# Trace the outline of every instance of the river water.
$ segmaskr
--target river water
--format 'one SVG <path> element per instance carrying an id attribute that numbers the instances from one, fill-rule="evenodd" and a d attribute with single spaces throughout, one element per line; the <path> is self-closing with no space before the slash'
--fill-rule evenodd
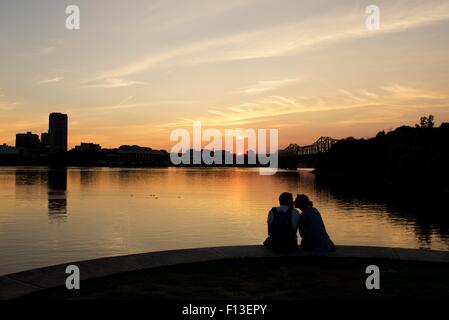
<path id="1" fill-rule="evenodd" d="M 278 195 L 283 191 L 308 194 L 322 214 L 330 235 L 336 244 L 380 246 L 449 250 L 449 231 L 447 219 L 441 209 L 429 206 L 422 200 L 414 198 L 404 199 L 385 193 L 377 187 L 365 191 L 365 186 L 318 182 L 310 170 L 280 171 L 275 176 L 260 176 L 258 169 L 230 168 L 205 169 L 197 168 L 128 169 L 118 168 L 73 168 L 54 170 L 42 167 L 2 167 L 0 171 L 0 275 L 58 263 L 101 257 L 171 249 L 229 245 L 259 244 L 266 238 L 266 216 L 271 207 L 277 204 Z"/>

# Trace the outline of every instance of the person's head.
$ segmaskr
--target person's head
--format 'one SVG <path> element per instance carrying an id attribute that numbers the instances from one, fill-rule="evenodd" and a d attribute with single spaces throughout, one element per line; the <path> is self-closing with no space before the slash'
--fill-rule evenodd
<path id="1" fill-rule="evenodd" d="M 286 205 L 290 207 L 293 207 L 293 195 L 291 193 L 285 192 L 279 196 L 279 201 L 280 205 Z"/>
<path id="2" fill-rule="evenodd" d="M 294 202 L 296 208 L 298 208 L 302 211 L 303 211 L 309 207 L 313 207 L 313 204 L 307 196 L 303 194 L 298 194 Z"/>

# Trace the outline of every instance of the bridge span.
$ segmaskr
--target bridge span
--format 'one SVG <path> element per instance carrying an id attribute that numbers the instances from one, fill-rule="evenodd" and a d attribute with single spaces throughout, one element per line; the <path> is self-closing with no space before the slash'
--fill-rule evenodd
<path id="1" fill-rule="evenodd" d="M 324 137 L 324 136 L 319 138 L 316 142 L 310 145 L 304 146 L 300 146 L 296 144 L 291 144 L 283 150 L 283 152 L 301 156 L 306 155 L 314 155 L 318 154 L 323 153 L 330 149 L 338 140 L 330 137 Z"/>

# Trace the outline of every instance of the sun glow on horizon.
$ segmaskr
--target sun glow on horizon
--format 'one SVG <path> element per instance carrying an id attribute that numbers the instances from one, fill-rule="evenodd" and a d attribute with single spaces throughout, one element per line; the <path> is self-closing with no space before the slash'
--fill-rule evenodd
<path id="1" fill-rule="evenodd" d="M 293 143 L 308 145 L 321 136 L 341 137 L 371 137 L 379 131 L 405 125 L 414 125 L 422 115 L 434 114 L 437 122 L 449 122 L 449 60 L 447 56 L 449 49 L 449 2 L 442 0 L 378 1 L 381 22 L 379 31 L 366 30 L 365 25 L 367 1 L 342 0 L 337 3 L 325 3 L 309 0 L 258 1 L 252 0 L 207 1 L 155 0 L 150 2 L 137 0 L 130 6 L 118 0 L 108 1 L 108 18 L 98 20 L 104 13 L 103 5 L 85 0 L 77 1 L 81 11 L 81 29 L 69 32 L 61 22 L 65 16 L 64 5 L 50 2 L 26 3 L 26 12 L 20 0 L 0 3 L 0 48 L 2 55 L 0 62 L 0 143 L 14 145 L 15 133 L 31 131 L 39 134 L 46 131 L 48 114 L 55 111 L 69 114 L 69 146 L 73 147 L 81 142 L 98 143 L 105 147 L 133 144 L 166 150 L 170 148 L 169 134 L 175 128 L 191 128 L 193 120 L 200 120 L 204 126 L 221 130 L 236 128 L 262 128 L 279 130 L 279 148 Z"/>

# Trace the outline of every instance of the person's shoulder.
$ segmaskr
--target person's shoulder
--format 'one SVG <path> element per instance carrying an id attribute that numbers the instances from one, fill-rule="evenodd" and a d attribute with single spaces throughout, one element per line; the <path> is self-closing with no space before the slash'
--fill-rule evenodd
<path id="1" fill-rule="evenodd" d="M 269 214 L 272 214 L 280 210 L 279 209 L 278 207 L 273 207 L 269 210 Z"/>
<path id="2" fill-rule="evenodd" d="M 309 207 L 307 208 L 303 211 L 301 212 L 300 216 L 304 217 L 308 217 L 313 216 L 318 212 L 314 207 Z"/>
<path id="3" fill-rule="evenodd" d="M 299 216 L 300 214 L 300 213 L 297 209 L 293 208 L 292 213 Z"/>
<path id="4" fill-rule="evenodd" d="M 272 207 L 268 212 L 268 216 L 272 216 L 278 209 L 276 207 Z"/>

